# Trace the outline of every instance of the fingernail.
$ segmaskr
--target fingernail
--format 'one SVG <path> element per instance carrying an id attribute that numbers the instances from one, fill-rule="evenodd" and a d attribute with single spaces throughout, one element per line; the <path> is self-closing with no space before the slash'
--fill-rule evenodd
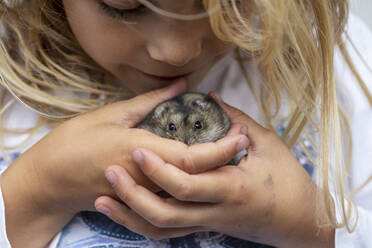
<path id="1" fill-rule="evenodd" d="M 144 160 L 143 155 L 143 153 L 141 151 L 137 150 L 136 149 L 133 153 L 133 160 L 138 164 L 142 165 Z"/>
<path id="2" fill-rule="evenodd" d="M 249 140 L 246 138 L 241 138 L 237 144 L 236 147 L 236 151 L 239 152 L 240 152 L 245 149 L 249 146 Z"/>
<path id="3" fill-rule="evenodd" d="M 241 127 L 240 132 L 241 134 L 246 135 L 248 134 L 248 130 L 246 126 L 242 126 L 244 127 Z"/>
<path id="4" fill-rule="evenodd" d="M 224 102 L 223 101 L 221 97 L 217 92 L 213 92 L 214 97 L 220 102 Z"/>
<path id="5" fill-rule="evenodd" d="M 107 179 L 110 183 L 112 186 L 116 186 L 115 185 L 117 181 L 117 177 L 115 173 L 111 170 L 107 172 L 106 171 L 105 175 Z"/>
<path id="6" fill-rule="evenodd" d="M 103 205 L 100 205 L 96 207 L 96 210 L 101 213 L 107 216 L 109 216 L 110 212 L 110 209 L 107 207 Z"/>

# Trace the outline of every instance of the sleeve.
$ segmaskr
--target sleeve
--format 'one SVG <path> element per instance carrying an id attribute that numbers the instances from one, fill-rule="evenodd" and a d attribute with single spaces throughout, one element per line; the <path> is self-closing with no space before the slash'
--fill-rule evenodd
<path id="1" fill-rule="evenodd" d="M 354 232 L 350 234 L 345 228 L 337 229 L 335 233 L 335 247 L 338 248 L 362 247 L 369 247 L 372 243 L 372 211 L 368 210 L 358 207 L 359 218 L 358 219 L 358 224 Z"/>
<path id="2" fill-rule="evenodd" d="M 353 151 L 351 168 L 349 176 L 349 190 L 354 189 L 366 182 L 367 179 L 372 176 L 372 108 L 371 104 L 368 100 L 351 71 L 338 51 L 336 51 L 335 64 L 335 70 L 337 83 L 342 85 L 345 93 L 343 94 L 338 91 L 338 96 L 349 118 L 352 135 L 352 145 Z M 346 228 L 340 228 L 335 231 L 335 248 L 358 247 L 370 247 L 372 243 L 372 182 L 370 182 L 357 194 L 352 198 L 358 209 L 358 223 L 353 233 L 349 233 Z M 346 39 L 346 47 L 353 62 L 355 67 L 365 83 L 368 90 L 372 93 L 372 46 L 370 45 L 372 40 L 372 31 L 356 16 L 350 14 L 347 30 L 349 37 L 361 55 L 363 60 L 358 54 L 349 42 Z M 336 211 L 336 217 L 341 214 Z"/>

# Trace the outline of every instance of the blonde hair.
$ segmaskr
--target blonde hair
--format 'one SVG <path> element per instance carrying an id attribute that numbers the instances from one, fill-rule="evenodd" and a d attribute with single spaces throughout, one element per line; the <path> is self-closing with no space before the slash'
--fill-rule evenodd
<path id="1" fill-rule="evenodd" d="M 326 204 L 329 218 L 334 227 L 346 226 L 351 233 L 355 229 L 356 222 L 351 222 L 351 195 L 346 195 L 345 189 L 347 173 L 351 162 L 351 137 L 348 121 L 336 98 L 334 71 L 334 49 L 338 46 L 372 105 L 372 97 L 355 69 L 345 47 L 343 35 L 348 14 L 348 0 L 279 0 L 273 1 L 251 0 L 203 0 L 206 10 L 220 9 L 210 14 L 210 23 L 215 34 L 222 40 L 233 42 L 238 46 L 237 55 L 244 75 L 265 118 L 265 126 L 275 131 L 274 120 L 278 115 L 283 95 L 289 97 L 291 107 L 286 130 L 282 138 L 291 150 L 296 143 L 302 147 L 319 171 L 319 183 L 324 193 L 323 200 Z M 96 64 L 81 48 L 68 26 L 60 1 L 36 0 L 23 1 L 15 8 L 8 7 L 2 0 L 0 4 L 0 14 L 4 33 L 0 41 L 0 83 L 17 97 L 40 113 L 42 120 L 46 121 L 45 117 L 59 117 L 64 120 L 81 113 L 92 110 L 123 96 L 118 94 L 117 86 L 113 82 L 111 75 Z M 263 75 L 258 90 L 254 87 L 246 70 L 246 61 L 254 62 L 255 69 Z M 342 220 L 338 223 L 333 213 L 329 181 L 336 193 L 336 200 L 340 202 Z M 54 92 L 62 90 L 76 94 L 76 99 L 67 99 L 57 96 Z M 305 144 L 305 140 L 309 141 L 318 153 L 317 160 Z M 2 102 L 1 118 L 9 104 Z M 80 94 L 89 93 L 88 97 L 82 98 Z M 346 130 L 345 135 L 341 137 L 341 129 Z M 2 128 L 1 133 L 12 131 Z M 342 148 L 345 159 L 343 164 L 342 157 Z M 347 169 L 341 168 L 344 163 Z"/>

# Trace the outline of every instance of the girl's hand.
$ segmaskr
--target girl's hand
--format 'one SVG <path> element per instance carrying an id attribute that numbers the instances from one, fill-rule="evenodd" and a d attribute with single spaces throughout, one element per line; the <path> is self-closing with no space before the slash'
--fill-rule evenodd
<path id="1" fill-rule="evenodd" d="M 320 200 L 320 211 L 316 213 L 316 193 L 320 191 L 305 171 L 278 136 L 259 125 L 249 117 L 240 111 L 222 102 L 218 97 L 214 96 L 219 103 L 227 112 L 234 123 L 241 123 L 247 126 L 250 143 L 247 156 L 241 160 L 238 166 L 226 166 L 205 172 L 192 175 L 178 168 L 151 149 L 137 148 L 133 153 L 133 158 L 139 165 L 143 173 L 173 197 L 167 198 L 162 198 L 136 183 L 123 167 L 111 166 L 105 171 L 110 178 L 116 193 L 127 206 L 107 196 L 102 196 L 96 200 L 95 205 L 115 221 L 138 233 L 157 239 L 182 236 L 197 231 L 210 231 L 221 232 L 236 237 L 280 247 L 334 247 L 334 229 L 325 227 L 320 228 L 317 224 L 317 218 L 321 224 L 329 224 L 325 209 Z"/>
<path id="2" fill-rule="evenodd" d="M 77 117 L 65 122 L 56 128 L 30 149 L 19 157 L 3 174 L 1 180 L 6 210 L 7 230 L 9 239 L 14 247 L 37 247 L 47 241 L 60 231 L 65 224 L 78 212 L 84 210 L 94 210 L 94 200 L 101 195 L 117 196 L 103 174 L 105 170 L 110 164 L 116 164 L 126 168 L 138 184 L 149 190 L 156 191 L 160 189 L 149 181 L 133 161 L 131 155 L 136 147 L 143 147 L 153 151 L 166 160 L 190 173 L 194 173 L 210 169 L 217 165 L 222 165 L 236 155 L 236 147 L 240 140 L 248 144 L 248 139 L 243 135 L 232 135 L 216 143 L 211 143 L 190 149 L 183 143 L 159 137 L 144 130 L 134 128 L 156 105 L 163 101 L 179 94 L 186 89 L 186 85 L 184 81 L 165 88 L 150 92 L 131 99 L 108 105 L 97 110 Z M 33 239 L 33 243 L 29 243 L 33 233 L 38 233 L 38 239 Z M 206 158 L 211 156 L 216 159 L 212 160 Z M 200 152 L 201 146 L 205 152 Z"/>

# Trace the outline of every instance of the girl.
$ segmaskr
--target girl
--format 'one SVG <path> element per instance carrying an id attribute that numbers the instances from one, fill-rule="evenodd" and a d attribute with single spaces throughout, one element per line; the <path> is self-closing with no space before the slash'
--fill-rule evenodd
<path id="1" fill-rule="evenodd" d="M 118 247 L 261 247 L 258 243 L 280 247 L 334 247 L 367 246 L 371 241 L 368 232 L 372 225 L 370 177 L 372 157 L 368 151 L 372 141 L 371 80 L 360 75 L 370 75 L 352 49 L 345 28 L 348 17 L 348 2 L 344 0 L 317 1 L 313 0 L 248 1 L 226 0 L 153 0 L 38 0 L 26 1 L 0 1 L 1 31 L 0 71 L 2 88 L 2 166 L 5 170 L 1 177 L 1 247 Z M 161 138 L 135 127 L 157 104 L 183 92 L 186 88 L 203 92 L 217 91 L 232 105 L 240 108 L 243 112 L 225 103 L 215 92 L 211 94 L 228 113 L 233 123 L 228 135 L 219 141 L 187 147 L 178 142 Z M 359 51 L 368 46 L 362 42 L 372 36 L 359 20 L 351 18 L 348 25 L 351 38 L 360 32 L 364 37 L 357 37 Z M 247 148 L 248 154 L 237 166 L 222 166 L 239 152 Z M 155 192 L 166 190 L 172 197 L 163 200 Z M 372 56 L 370 48 L 365 56 Z"/>

